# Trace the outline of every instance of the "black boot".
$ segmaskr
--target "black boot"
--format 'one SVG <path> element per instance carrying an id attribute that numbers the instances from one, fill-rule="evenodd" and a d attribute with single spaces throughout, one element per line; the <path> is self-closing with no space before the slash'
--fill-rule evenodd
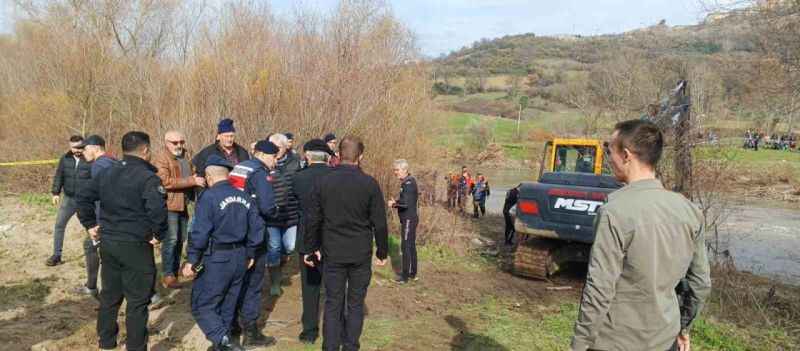
<path id="1" fill-rule="evenodd" d="M 244 331 L 243 337 L 242 346 L 247 347 L 253 346 L 264 347 L 274 345 L 276 342 L 275 338 L 269 336 L 265 336 L 259 329 L 256 323 L 254 323 L 251 325 L 245 326 Z"/>
<path id="2" fill-rule="evenodd" d="M 230 334 L 232 340 L 238 340 L 241 335 L 242 335 L 242 329 L 239 323 L 234 321 L 235 322 L 231 325 L 229 334 Z"/>
<path id="3" fill-rule="evenodd" d="M 213 346 L 213 350 L 216 351 L 245 351 L 245 349 L 238 345 L 232 342 L 228 336 L 225 336 L 220 343 Z"/>

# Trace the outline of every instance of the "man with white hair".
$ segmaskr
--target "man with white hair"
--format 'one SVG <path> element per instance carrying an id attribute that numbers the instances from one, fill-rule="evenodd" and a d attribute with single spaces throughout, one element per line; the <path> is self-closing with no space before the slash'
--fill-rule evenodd
<path id="1" fill-rule="evenodd" d="M 164 140 L 165 148 L 153 159 L 153 164 L 157 169 L 157 174 L 167 192 L 168 224 L 169 228 L 168 235 L 163 239 L 161 248 L 162 266 L 162 285 L 167 288 L 178 288 L 177 276 L 183 244 L 187 237 L 189 218 L 187 209 L 189 203 L 194 197 L 194 187 L 204 187 L 206 183 L 204 178 L 196 175 L 191 160 L 190 152 L 186 148 L 186 139 L 183 133 L 176 131 L 170 131 L 165 134 Z"/>
<path id="2" fill-rule="evenodd" d="M 402 269 L 401 274 L 396 278 L 396 282 L 400 284 L 404 284 L 411 280 L 417 281 L 417 261 L 416 238 L 416 230 L 419 220 L 417 209 L 418 199 L 418 188 L 415 178 L 410 175 L 408 162 L 403 159 L 399 159 L 394 162 L 393 173 L 401 181 L 401 190 L 397 200 L 393 198 L 388 201 L 388 206 L 397 209 L 399 218 L 401 223 L 401 233 Z"/>
<path id="3" fill-rule="evenodd" d="M 269 141 L 278 146 L 279 150 L 277 154 L 277 167 L 269 173 L 269 179 L 274 191 L 275 203 L 278 208 L 277 214 L 266 221 L 268 236 L 267 265 L 269 269 L 270 287 L 270 296 L 281 296 L 282 268 L 282 255 L 288 257 L 295 250 L 297 227 L 299 220 L 299 204 L 293 188 L 293 178 L 296 172 L 300 170 L 300 161 L 296 155 L 289 152 L 289 141 L 285 135 L 277 133 L 269 136 Z"/>

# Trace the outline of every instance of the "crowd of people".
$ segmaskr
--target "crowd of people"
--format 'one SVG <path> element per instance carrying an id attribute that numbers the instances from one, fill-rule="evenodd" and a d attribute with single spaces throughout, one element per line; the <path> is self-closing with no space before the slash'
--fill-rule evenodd
<path id="1" fill-rule="evenodd" d="M 88 234 L 84 242 L 87 279 L 76 291 L 99 299 L 97 330 L 100 349 L 116 349 L 118 329 L 117 318 L 122 302 L 126 301 L 127 350 L 147 350 L 149 310 L 162 301 L 155 290 L 158 274 L 164 289 L 182 289 L 181 278 L 192 279 L 191 313 L 214 350 L 239 350 L 276 344 L 275 338 L 264 335 L 258 323 L 262 309 L 262 286 L 267 283 L 271 297 L 281 295 L 282 270 L 295 252 L 299 258 L 303 305 L 300 341 L 312 345 L 319 337 L 321 289 L 325 289 L 322 350 L 358 350 L 364 315 L 364 302 L 371 277 L 373 250 L 378 266 L 386 265 L 388 252 L 387 207 L 397 211 L 401 221 L 402 267 L 395 280 L 399 285 L 417 280 L 416 238 L 418 189 L 407 160 L 396 160 L 392 168 L 402 187 L 398 195 L 386 201 L 376 180 L 359 168 L 365 147 L 360 139 L 351 135 L 339 141 L 333 133 L 305 142 L 302 153 L 295 151 L 293 133 L 275 133 L 250 145 L 249 151 L 236 142 L 235 122 L 227 117 L 218 122 L 216 140 L 195 155 L 188 149 L 185 135 L 179 131 L 165 132 L 163 149 L 154 150 L 148 133 L 133 131 L 122 136 L 122 157 L 118 159 L 105 152 L 106 142 L 100 135 L 70 137 L 70 149 L 59 161 L 52 188 L 53 204 L 60 205 L 54 231 L 54 250 L 45 265 L 61 265 L 65 226 L 75 213 Z M 156 269 L 154 250 L 160 246 L 161 270 Z M 181 264 L 185 243 L 186 260 Z"/>
<path id="2" fill-rule="evenodd" d="M 192 156 L 183 133 L 173 130 L 164 135 L 164 149 L 154 152 L 149 134 L 132 130 L 122 137 L 122 159 L 116 159 L 105 152 L 105 139 L 96 135 L 70 138 L 70 150 L 60 159 L 53 185 L 53 202 L 60 205 L 54 233 L 54 254 L 45 262 L 49 266 L 61 264 L 65 225 L 75 213 L 88 234 L 84 244 L 88 280 L 78 291 L 98 297 L 97 333 L 99 349 L 116 349 L 119 329 L 117 320 L 122 301 L 126 301 L 127 350 L 147 350 L 149 308 L 154 301 L 157 273 L 153 249 L 160 245 L 162 286 L 181 289 L 179 275 L 192 280 L 191 314 L 215 350 L 236 350 L 273 345 L 277 342 L 259 327 L 263 283 L 268 279 L 269 295 L 281 295 L 282 268 L 297 251 L 301 270 L 303 307 L 300 340 L 311 345 L 318 339 L 321 289 L 325 289 L 322 337 L 322 350 L 359 350 L 365 311 L 364 303 L 372 274 L 373 256 L 378 267 L 386 264 L 389 250 L 386 208 L 398 211 L 402 241 L 402 266 L 395 282 L 405 284 L 419 279 L 416 250 L 418 188 L 406 160 L 395 160 L 392 170 L 400 182 L 399 196 L 386 200 L 376 180 L 359 168 L 366 147 L 358 137 L 348 136 L 339 141 L 334 134 L 305 142 L 302 154 L 294 150 L 292 133 L 275 133 L 250 145 L 249 151 L 237 144 L 233 119 L 223 119 L 218 123 L 216 141 Z M 655 124 L 639 119 L 616 124 L 609 146 L 610 165 L 615 177 L 626 186 L 611 194 L 597 213 L 594 243 L 571 346 L 572 350 L 644 349 L 689 351 L 691 347 L 689 330 L 711 290 L 702 213 L 684 196 L 664 189 L 654 173 L 663 150 L 663 135 Z M 460 176 L 449 176 L 448 205 L 463 213 L 468 194 L 472 196 L 474 215 L 485 214 L 485 200 L 489 195 L 489 183 L 480 173 L 474 180 L 464 166 Z M 510 211 L 519 197 L 519 188 L 509 190 L 504 208 L 507 244 L 513 240 L 513 226 L 508 227 Z M 186 262 L 180 263 L 186 240 Z M 195 202 L 193 216 L 189 211 L 191 202 Z"/>
<path id="3" fill-rule="evenodd" d="M 776 150 L 793 151 L 797 149 L 797 136 L 794 134 L 784 134 L 780 135 L 776 133 L 769 135 L 765 133 L 757 131 L 747 130 L 744 136 L 744 141 L 743 148 L 758 151 L 759 147 Z"/>
<path id="4" fill-rule="evenodd" d="M 476 177 L 472 177 L 467 166 L 462 166 L 460 174 L 452 173 L 448 174 L 445 179 L 447 183 L 447 200 L 448 208 L 455 210 L 462 214 L 466 214 L 466 205 L 470 196 L 472 197 L 473 211 L 472 218 L 478 218 L 486 215 L 486 199 L 490 196 L 491 190 L 487 179 L 482 173 L 477 173 Z"/>

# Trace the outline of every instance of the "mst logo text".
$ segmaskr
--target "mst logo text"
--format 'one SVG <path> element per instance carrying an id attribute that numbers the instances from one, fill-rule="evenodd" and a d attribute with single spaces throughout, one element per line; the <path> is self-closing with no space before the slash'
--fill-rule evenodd
<path id="1" fill-rule="evenodd" d="M 555 209 L 564 209 L 573 211 L 586 212 L 591 214 L 595 214 L 598 208 L 604 204 L 600 201 L 584 200 L 573 199 L 563 198 L 557 198 L 556 202 L 554 206 Z"/>

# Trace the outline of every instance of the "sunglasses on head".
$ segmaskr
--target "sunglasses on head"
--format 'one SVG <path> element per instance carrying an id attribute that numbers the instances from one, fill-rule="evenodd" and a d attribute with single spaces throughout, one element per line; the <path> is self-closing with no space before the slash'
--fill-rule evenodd
<path id="1" fill-rule="evenodd" d="M 174 145 L 184 145 L 185 143 L 184 139 L 179 141 L 167 141 L 171 144 Z"/>

